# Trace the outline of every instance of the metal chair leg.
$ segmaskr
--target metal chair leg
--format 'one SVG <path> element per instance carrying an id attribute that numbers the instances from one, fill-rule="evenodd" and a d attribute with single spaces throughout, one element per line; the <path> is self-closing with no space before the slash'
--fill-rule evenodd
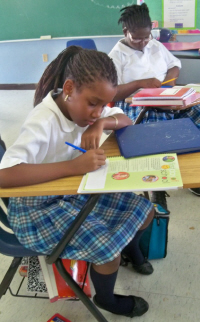
<path id="1" fill-rule="evenodd" d="M 144 197 L 149 200 L 150 200 L 148 191 L 144 191 L 143 194 L 144 192 Z"/>
<path id="2" fill-rule="evenodd" d="M 15 258 L 14 258 L 9 268 L 0 285 L 0 299 L 6 292 L 9 287 L 16 272 L 21 262 L 22 258 L 23 257 L 17 257 Z"/>
<path id="3" fill-rule="evenodd" d="M 149 109 L 149 108 L 145 106 L 141 109 L 140 113 L 134 123 L 134 126 L 136 124 L 140 124 L 140 123 L 142 120 L 145 114 Z"/>
<path id="4" fill-rule="evenodd" d="M 70 274 L 66 271 L 61 259 L 59 259 L 61 258 L 57 259 L 55 263 L 56 267 L 57 268 L 59 273 L 71 288 L 75 293 L 78 297 L 92 314 L 98 322 L 108 322 L 105 318 L 93 303 L 79 286 L 73 279 Z"/>

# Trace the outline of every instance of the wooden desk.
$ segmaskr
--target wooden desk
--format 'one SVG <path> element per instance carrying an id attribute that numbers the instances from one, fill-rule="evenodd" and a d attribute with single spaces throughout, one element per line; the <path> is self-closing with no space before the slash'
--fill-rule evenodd
<path id="1" fill-rule="evenodd" d="M 15 188 L 4 189 L 0 188 L 0 197 L 34 196 L 43 195 L 52 195 L 77 194 L 77 190 L 80 184 L 82 176 L 75 176 L 73 177 L 64 178 L 45 183 L 34 185 Z M 200 185 L 200 151 L 199 153 L 195 153 L 179 155 L 178 158 L 183 184 L 183 188 L 198 188 Z M 119 149 L 115 137 L 113 133 L 104 143 L 101 147 L 104 149 L 107 156 L 116 156 L 120 155 Z"/>

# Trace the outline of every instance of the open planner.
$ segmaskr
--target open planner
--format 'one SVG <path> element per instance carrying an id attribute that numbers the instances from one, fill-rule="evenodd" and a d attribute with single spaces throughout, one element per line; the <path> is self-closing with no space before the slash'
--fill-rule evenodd
<path id="1" fill-rule="evenodd" d="M 106 159 L 106 164 L 97 170 L 84 175 L 78 190 L 78 193 L 92 193 L 101 192 L 106 193 L 117 192 L 140 191 L 152 191 L 174 189 L 183 187 L 177 156 L 178 155 L 170 153 L 168 154 L 162 154 L 126 159 L 122 156 L 116 157 L 111 157 Z"/>

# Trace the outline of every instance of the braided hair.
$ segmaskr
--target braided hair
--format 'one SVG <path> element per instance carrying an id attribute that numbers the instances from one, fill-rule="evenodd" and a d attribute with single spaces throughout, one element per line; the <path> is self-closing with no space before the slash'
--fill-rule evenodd
<path id="1" fill-rule="evenodd" d="M 73 80 L 76 85 L 76 88 L 79 89 L 84 85 L 88 85 L 97 81 L 105 80 L 111 83 L 113 87 L 117 86 L 117 73 L 113 62 L 111 58 L 105 53 L 94 50 L 84 49 L 78 46 L 71 46 L 61 52 L 48 66 L 44 72 L 37 86 L 34 99 L 34 106 L 40 103 L 45 96 L 53 89 L 56 94 L 58 88 L 62 88 L 64 83 L 68 79 Z"/>
<path id="2" fill-rule="evenodd" d="M 118 24 L 122 23 L 123 30 L 126 27 L 129 31 L 134 32 L 139 28 L 145 28 L 149 27 L 150 29 L 152 28 L 152 24 L 151 19 L 149 15 L 149 10 L 146 4 L 144 3 L 141 5 L 133 5 L 125 7 L 119 11 L 122 12 L 120 19 L 118 20 Z"/>

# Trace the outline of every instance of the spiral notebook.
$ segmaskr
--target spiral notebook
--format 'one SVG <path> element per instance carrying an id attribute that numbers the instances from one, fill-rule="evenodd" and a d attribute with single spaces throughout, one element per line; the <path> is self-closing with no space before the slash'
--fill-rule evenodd
<path id="1" fill-rule="evenodd" d="M 104 193 L 138 191 L 152 191 L 182 188 L 183 186 L 177 156 L 176 154 L 162 154 L 158 155 L 148 156 L 143 157 L 126 159 L 122 156 L 118 157 L 111 157 L 106 159 L 106 165 L 95 171 L 88 173 L 83 176 L 81 183 L 77 192 L 80 193 L 93 193 L 100 192 Z"/>

